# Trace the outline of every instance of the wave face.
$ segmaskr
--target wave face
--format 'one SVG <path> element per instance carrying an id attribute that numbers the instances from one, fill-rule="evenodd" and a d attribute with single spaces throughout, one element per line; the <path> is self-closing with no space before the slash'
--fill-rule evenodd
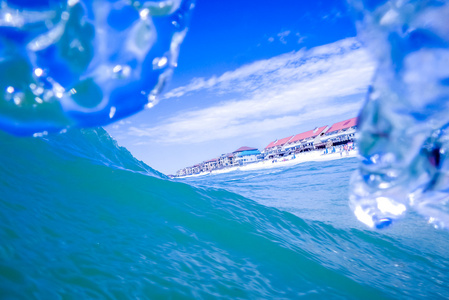
<path id="1" fill-rule="evenodd" d="M 76 0 L 60 1 L 37 0 L 33 1 L 2 1 L 0 12 L 0 128 L 16 135 L 28 135 L 76 126 L 80 127 L 104 125 L 156 104 L 156 96 L 165 84 L 177 63 L 179 47 L 184 38 L 193 2 L 189 0 L 148 1 L 108 0 L 80 1 Z"/>
<path id="2" fill-rule="evenodd" d="M 302 164 L 288 169 L 274 169 L 269 172 L 228 173 L 212 178 L 172 181 L 132 157 L 126 149 L 118 147 L 103 129 L 71 130 L 62 135 L 50 135 L 39 138 L 18 138 L 0 132 L 0 241 L 0 294 L 4 299 L 117 298 L 127 299 L 192 298 L 290 299 L 304 297 L 376 299 L 422 297 L 436 298 L 447 296 L 449 276 L 448 233 L 420 223 L 419 217 L 382 234 L 365 230 L 353 216 L 346 204 L 347 179 L 356 166 L 356 159 L 347 159 L 331 162 Z"/>
<path id="3" fill-rule="evenodd" d="M 86 127 L 107 124 L 157 103 L 156 96 L 166 83 L 176 65 L 180 45 L 184 38 L 194 0 L 134 1 L 123 0 L 65 1 L 40 1 L 1 1 L 0 14 L 0 129 L 16 135 L 31 135 L 40 136 L 69 127 Z M 355 10 L 359 20 L 359 36 L 371 51 L 378 64 L 376 75 L 359 119 L 361 163 L 352 180 L 350 202 L 357 218 L 370 227 L 383 228 L 404 216 L 408 210 L 415 210 L 436 227 L 449 228 L 449 165 L 446 158 L 449 152 L 448 124 L 449 120 L 449 25 L 449 5 L 447 1 L 437 0 L 422 1 L 416 0 L 367 1 L 349 0 Z"/>
<path id="4" fill-rule="evenodd" d="M 360 153 L 363 159 L 358 170 L 352 180 L 351 205 L 359 220 L 372 227 L 382 228 L 402 217 L 411 209 L 426 217 L 436 227 L 449 228 L 449 166 L 447 157 L 449 153 L 449 139 L 447 127 L 449 123 L 449 23 L 443 20 L 449 20 L 449 3 L 445 1 L 395 1 L 351 1 L 358 12 L 361 20 L 359 26 L 360 36 L 371 51 L 378 64 L 377 71 L 365 105 L 359 117 L 359 137 Z"/>

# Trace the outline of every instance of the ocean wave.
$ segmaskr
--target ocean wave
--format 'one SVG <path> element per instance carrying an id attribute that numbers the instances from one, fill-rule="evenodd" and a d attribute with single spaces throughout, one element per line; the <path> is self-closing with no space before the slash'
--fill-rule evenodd
<path id="1" fill-rule="evenodd" d="M 448 153 L 449 95 L 449 25 L 446 21 L 449 17 L 449 5 L 447 1 L 351 1 L 359 16 L 359 35 L 378 62 L 376 74 L 359 118 L 359 148 L 362 159 L 358 170 L 353 177 L 350 201 L 353 209 L 359 220 L 371 227 L 381 228 L 386 227 L 405 215 L 410 208 L 418 212 L 436 227 L 448 228 L 449 222 L 448 193 L 449 189 L 447 157 Z"/>
<path id="2" fill-rule="evenodd" d="M 0 118 L 0 128 L 16 135 L 31 135 L 57 131 L 69 127 L 83 127 L 104 125 L 130 115 L 146 107 L 153 107 L 157 102 L 157 95 L 166 83 L 177 63 L 178 52 L 187 30 L 187 25 L 193 4 L 191 0 L 143 1 L 110 1 L 106 0 L 86 1 L 70 0 L 66 1 L 3 1 L 0 10 Z"/>
<path id="3" fill-rule="evenodd" d="M 166 296 L 195 298 L 209 297 L 266 298 L 272 296 L 288 298 L 320 292 L 338 295 L 342 297 L 375 293 L 380 293 L 328 268 L 309 250 L 302 249 L 311 238 L 320 239 L 307 222 L 264 207 L 242 197 L 224 190 L 197 188 L 154 175 L 154 171 L 131 157 L 126 149 L 116 147 L 104 131 L 98 129 L 70 131 L 63 135 L 52 135 L 46 138 L 22 139 L 2 133 L 1 140 L 0 220 L 0 236 L 3 242 L 0 246 L 0 292 L 3 297 L 21 298 L 30 296 L 46 299 L 68 296 L 87 298 L 98 297 L 115 298 L 137 296 L 147 298 Z M 91 153 L 102 153 L 102 157 L 93 157 Z M 322 282 L 321 275 L 331 279 Z"/>
<path id="4" fill-rule="evenodd" d="M 63 134 L 36 134 L 34 138 L 20 138 L 0 131 L 0 294 L 2 298 L 35 298 L 39 299 L 80 298 L 268 298 L 287 299 L 307 297 L 371 299 L 424 297 L 443 298 L 448 294 L 449 269 L 447 232 L 427 229 L 414 217 L 399 230 L 382 234 L 338 221 L 345 216 L 338 208 L 345 207 L 347 186 L 350 168 L 342 162 L 311 163 L 271 172 L 221 174 L 214 177 L 214 185 L 173 181 L 134 158 L 127 150 L 121 147 L 101 128 L 88 129 L 69 129 Z M 361 152 L 366 159 L 354 180 L 352 202 L 355 208 L 360 207 L 378 226 L 397 216 L 376 214 L 381 210 L 377 191 L 393 191 L 392 196 L 409 195 L 408 187 L 422 186 L 426 188 L 412 190 L 420 204 L 413 207 L 427 208 L 421 194 L 434 201 L 438 193 L 444 194 L 446 140 L 443 125 L 434 130 L 416 122 L 418 117 L 406 110 L 404 116 L 381 97 L 369 101 L 362 114 Z M 36 89 L 41 86 L 58 93 L 57 85 L 40 82 L 49 78 L 41 65 L 31 65 L 17 39 L 9 47 L 20 54 L 16 60 L 5 54 L 1 84 L 6 92 L 0 119 L 1 128 L 17 134 L 29 134 L 38 130 L 58 130 L 70 124 L 87 125 L 121 117 L 135 108 L 135 103 L 108 103 L 102 108 L 91 102 L 78 103 L 69 109 L 57 99 L 39 104 L 35 113 L 27 114 L 33 105 L 28 97 L 38 91 L 20 91 L 19 87 Z M 12 34 L 29 42 L 41 35 L 40 45 L 59 32 L 62 15 L 68 22 L 81 14 L 79 1 L 68 1 L 68 5 L 77 11 L 64 15 L 68 8 L 55 2 L 37 1 L 13 17 L 7 5 L 0 12 L 2 33 L 9 39 Z M 305 202 L 325 203 L 334 220 L 316 220 L 306 211 L 302 217 L 261 203 L 268 198 L 276 199 L 280 197 Z M 382 175 L 389 156 L 382 152 L 371 152 L 383 148 L 403 155 L 391 164 L 401 177 L 396 182 Z M 395 141 L 397 129 L 410 139 L 401 122 L 405 122 L 421 138 L 419 147 L 411 140 Z M 27 70 L 30 76 L 22 78 L 16 76 L 6 77 L 5 69 Z M 172 16 L 172 10 L 190 2 L 171 1 L 172 5 L 158 12 Z M 130 9 L 121 1 L 105 2 L 104 11 L 112 13 L 115 3 L 125 10 Z M 384 88 L 385 81 L 377 78 L 370 95 Z M 53 31 L 42 24 L 42 18 L 55 17 Z M 432 118 L 444 124 L 444 112 L 437 110 Z M 422 11 L 437 12 L 445 7 L 427 5 Z M 337 196 L 313 198 L 322 190 Z M 150 77 L 165 71 L 150 69 Z M 49 48 L 57 49 L 65 45 L 58 43 Z M 110 119 L 112 105 L 118 108 Z M 85 92 L 89 91 L 91 83 L 85 83 Z M 433 214 L 445 211 L 438 206 Z M 14 87 L 9 80 L 18 80 Z M 390 186 L 383 186 L 383 182 L 395 184 Z M 381 116 L 378 111 L 390 112 Z"/>
<path id="5" fill-rule="evenodd" d="M 426 240 L 439 242 L 436 248 L 433 242 L 424 246 L 416 228 L 410 237 L 405 233 L 382 234 L 348 226 L 342 226 L 337 212 L 339 207 L 345 207 L 347 184 L 331 191 L 340 197 L 328 199 L 329 212 L 334 212 L 336 220 L 321 221 L 295 215 L 255 202 L 267 195 L 268 190 L 285 191 L 275 199 L 289 195 L 288 182 L 300 188 L 297 182 L 302 182 L 303 192 L 289 197 L 311 197 L 310 201 L 316 201 L 312 191 L 323 188 L 315 185 L 317 180 L 329 181 L 340 186 L 341 178 L 348 178 L 350 172 L 343 161 L 307 164 L 281 172 L 264 174 L 255 171 L 254 175 L 243 173 L 214 175 L 216 186 L 172 181 L 131 156 L 127 150 L 118 146 L 103 129 L 73 129 L 64 134 L 33 138 L 22 138 L 0 133 L 0 240 L 0 294 L 7 298 L 33 298 L 43 299 L 67 297 L 92 298 L 124 298 L 135 297 L 152 299 L 160 297 L 215 298 L 290 298 L 318 296 L 340 298 L 430 297 L 439 297 L 447 293 L 447 286 L 438 283 L 448 281 L 447 245 L 441 231 L 421 229 Z M 230 187 L 246 186 L 245 196 L 236 194 Z M 231 185 L 220 184 L 220 175 L 225 182 L 235 179 Z M 303 181 L 309 179 L 309 186 Z"/>
<path id="6" fill-rule="evenodd" d="M 82 2 L 75 0 L 64 2 L 27 2 L 19 6 L 14 2 L 4 2 L 0 10 L 0 91 L 0 128 L 16 135 L 44 136 L 50 131 L 58 131 L 67 127 L 83 127 L 109 123 L 129 115 L 147 106 L 153 106 L 157 101 L 156 96 L 168 79 L 176 63 L 180 44 L 185 36 L 188 20 L 194 3 L 190 0 L 149 2 L 107 1 Z M 449 15 L 448 1 L 349 1 L 355 9 L 358 19 L 359 37 L 371 51 L 378 64 L 377 71 L 359 119 L 359 142 L 362 161 L 352 181 L 350 203 L 357 217 L 370 227 L 383 228 L 400 218 L 411 208 L 423 215 L 436 227 L 448 228 L 449 218 L 447 202 L 449 183 L 446 160 L 448 149 L 447 128 L 448 124 L 449 30 L 446 20 Z"/>

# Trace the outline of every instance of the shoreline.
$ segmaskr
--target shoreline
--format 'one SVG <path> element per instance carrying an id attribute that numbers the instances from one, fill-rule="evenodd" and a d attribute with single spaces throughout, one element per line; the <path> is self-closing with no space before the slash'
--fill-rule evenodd
<path id="1" fill-rule="evenodd" d="M 341 159 L 346 158 L 357 157 L 359 151 L 355 150 L 352 150 L 347 152 L 343 152 L 341 156 L 340 152 L 324 154 L 320 151 L 315 151 L 286 156 L 287 157 L 274 159 L 260 161 L 248 164 L 241 166 L 233 166 L 201 173 L 184 176 L 176 177 L 179 178 L 187 178 L 204 176 L 209 175 L 213 175 L 232 172 L 237 171 L 249 171 L 266 169 L 277 168 L 296 165 L 302 163 L 314 161 L 325 161 Z"/>

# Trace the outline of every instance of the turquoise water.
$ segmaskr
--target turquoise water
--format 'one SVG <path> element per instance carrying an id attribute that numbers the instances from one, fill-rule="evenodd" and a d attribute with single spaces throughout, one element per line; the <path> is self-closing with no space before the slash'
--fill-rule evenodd
<path id="1" fill-rule="evenodd" d="M 166 85 L 176 66 L 181 44 L 187 33 L 189 20 L 195 5 L 195 0 L 130 1 L 126 0 L 65 1 L 55 0 L 16 1 L 3 1 L 0 10 L 0 129 L 14 135 L 42 137 L 50 133 L 64 132 L 69 128 L 82 128 L 105 125 L 117 121 L 145 108 L 153 108 L 158 102 L 158 96 Z M 447 157 L 449 152 L 449 25 L 449 0 L 381 0 L 348 0 L 358 31 L 357 38 L 370 53 L 376 64 L 376 71 L 358 118 L 360 164 L 350 186 L 350 205 L 359 221 L 373 228 L 387 227 L 400 220 L 411 211 L 421 215 L 436 227 L 449 229 L 449 166 Z"/>
<path id="2" fill-rule="evenodd" d="M 0 299 L 123 299 L 196 298 L 268 299 L 317 298 L 370 299 L 449 298 L 449 232 L 432 227 L 447 228 L 449 223 L 447 200 L 449 182 L 448 89 L 448 1 L 351 1 L 360 36 L 377 61 L 377 71 L 359 119 L 361 164 L 354 159 L 307 163 L 288 168 L 232 173 L 173 181 L 133 158 L 127 150 L 119 147 L 103 129 L 71 129 L 60 135 L 52 134 L 67 128 L 104 125 L 157 104 L 157 96 L 173 72 L 194 2 L 189 0 L 162 1 L 2 1 L 0 21 L 0 128 L 16 135 L 37 137 L 19 138 L 0 131 Z M 372 227 L 391 227 L 383 231 L 372 231 L 355 218 Z M 354 170 L 355 175 L 349 188 L 349 180 Z M 349 209 L 348 198 L 356 216 Z"/>
<path id="3" fill-rule="evenodd" d="M 348 180 L 356 165 L 355 159 L 307 163 L 288 168 L 249 172 L 237 172 L 199 178 L 173 181 L 133 158 L 127 150 L 118 146 L 103 129 L 69 131 L 65 134 L 34 138 L 17 138 L 1 132 L 0 187 L 0 293 L 2 299 L 69 299 L 106 298 L 110 299 L 205 298 L 275 299 L 310 298 L 378 299 L 383 298 L 445 298 L 449 293 L 448 279 L 449 269 L 449 232 L 435 229 L 419 217 L 412 215 L 384 231 L 369 230 L 356 220 L 348 206 Z"/>

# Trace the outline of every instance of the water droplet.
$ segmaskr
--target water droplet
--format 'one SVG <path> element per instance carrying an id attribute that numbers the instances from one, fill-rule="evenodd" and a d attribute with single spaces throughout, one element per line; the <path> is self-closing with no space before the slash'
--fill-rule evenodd
<path id="1" fill-rule="evenodd" d="M 151 11 L 147 8 L 143 9 L 142 9 L 139 14 L 141 19 L 144 20 L 146 20 L 147 19 L 150 12 Z"/>
<path id="2" fill-rule="evenodd" d="M 65 21 L 67 21 L 69 19 L 70 15 L 67 11 L 63 12 L 61 15 L 61 19 Z"/>
<path id="3" fill-rule="evenodd" d="M 52 82 L 53 84 L 53 90 L 56 97 L 61 99 L 64 95 L 65 89 L 58 83 L 54 81 Z"/>
<path id="4" fill-rule="evenodd" d="M 77 4 L 78 2 L 78 0 L 68 0 L 68 6 L 73 6 Z"/>
<path id="5" fill-rule="evenodd" d="M 378 220 L 375 225 L 377 229 L 382 229 L 388 227 L 392 224 L 392 219 L 388 218 L 383 218 L 379 220 Z"/>
<path id="6" fill-rule="evenodd" d="M 10 13 L 6 13 L 5 16 L 5 22 L 10 23 L 12 22 L 13 18 L 11 14 Z"/>
<path id="7" fill-rule="evenodd" d="M 184 21 L 180 21 L 178 13 L 187 14 L 184 6 L 178 10 L 183 0 L 144 1 L 140 0 L 106 1 L 105 14 L 98 18 L 96 5 L 86 4 L 79 0 L 63 0 L 63 4 L 52 3 L 48 7 L 30 11 L 10 6 L 8 1 L 0 0 L 0 23 L 11 29 L 20 29 L 24 39 L 19 39 L 14 35 L 4 35 L 5 43 L 21 49 L 19 56 L 5 56 L 5 72 L 12 77 L 4 81 L 2 96 L 2 104 L 15 111 L 11 111 L 12 121 L 29 134 L 44 130 L 46 126 L 59 130 L 72 123 L 80 126 L 86 122 L 78 122 L 90 113 L 97 114 L 92 123 L 107 124 L 114 120 L 116 115 L 122 117 L 142 108 L 142 102 L 138 105 L 128 105 L 128 101 L 145 101 L 154 87 L 154 80 L 145 81 L 171 69 L 173 62 L 173 55 L 170 49 L 170 36 L 179 31 L 172 27 L 180 24 L 184 28 Z M 107 18 L 112 9 L 121 11 L 123 7 L 132 12 L 129 16 L 132 21 L 126 28 L 118 29 L 112 26 Z M 21 119 L 21 109 L 31 110 L 33 114 Z M 156 52 L 158 57 L 154 65 L 156 72 L 152 68 L 152 63 Z M 152 22 L 153 15 L 158 15 L 158 22 Z M 154 106 L 157 100 L 153 95 L 153 101 L 149 106 Z M 164 38 L 157 40 L 158 30 Z M 7 115 L 10 111 L 2 111 L 0 116 Z M 59 118 L 55 123 L 52 113 Z M 122 38 L 114 44 L 118 36 Z M 148 61 L 151 67 L 147 71 Z M 133 99 L 137 92 L 138 99 Z M 146 91 L 140 95 L 141 89 Z M 56 58 L 52 51 L 58 54 Z"/>
<path id="8" fill-rule="evenodd" d="M 148 97 L 148 105 L 147 103 L 146 108 L 152 108 L 158 103 L 158 99 L 155 93 L 152 91 Z"/>
<path id="9" fill-rule="evenodd" d="M 125 65 L 116 65 L 113 69 L 113 73 L 116 75 L 113 77 L 117 78 L 121 78 L 121 79 L 129 77 L 129 76 L 131 73 L 131 69 L 129 66 Z"/>
<path id="10" fill-rule="evenodd" d="M 392 9 L 388 10 L 381 19 L 379 23 L 382 25 L 390 25 L 394 23 L 398 18 L 399 16 L 398 12 Z"/>
<path id="11" fill-rule="evenodd" d="M 42 137 L 48 135 L 48 131 L 44 131 L 42 132 L 35 133 L 34 132 L 33 137 Z"/>
<path id="12" fill-rule="evenodd" d="M 13 99 L 15 104 L 18 105 L 20 105 L 21 104 L 23 99 L 22 98 L 20 95 L 15 95 Z"/>
<path id="13" fill-rule="evenodd" d="M 44 93 L 44 89 L 42 87 L 38 87 L 33 90 L 33 94 L 37 95 L 36 96 L 40 95 Z"/>
<path id="14" fill-rule="evenodd" d="M 40 68 L 36 68 L 34 71 L 35 75 L 38 77 L 42 76 L 43 72 L 44 71 Z"/>
<path id="15" fill-rule="evenodd" d="M 153 60 L 153 69 L 160 69 L 166 66 L 168 61 L 167 57 L 163 56 L 164 57 L 158 58 L 158 57 Z"/>
<path id="16" fill-rule="evenodd" d="M 167 64 L 167 60 L 168 61 L 166 57 L 163 57 L 159 60 L 158 65 L 159 67 L 163 67 Z"/>
<path id="17" fill-rule="evenodd" d="M 113 106 L 110 108 L 109 117 L 110 118 L 112 119 L 115 114 L 116 110 L 116 107 Z"/>
<path id="18" fill-rule="evenodd" d="M 122 70 L 122 69 L 121 65 L 117 65 L 113 68 L 113 72 L 116 73 L 117 73 Z"/>

